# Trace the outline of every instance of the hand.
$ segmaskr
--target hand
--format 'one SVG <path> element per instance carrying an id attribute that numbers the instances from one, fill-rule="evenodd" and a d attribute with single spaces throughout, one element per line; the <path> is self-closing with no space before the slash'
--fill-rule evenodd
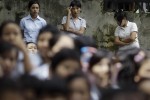
<path id="1" fill-rule="evenodd" d="M 67 9 L 67 13 L 70 14 L 71 14 L 71 11 L 72 7 L 68 7 Z"/>
<path id="2" fill-rule="evenodd" d="M 20 50 L 24 52 L 25 50 L 26 52 L 26 46 L 23 40 L 24 39 L 22 39 L 18 37 L 16 37 L 16 39 L 11 43 L 13 44 Z"/>

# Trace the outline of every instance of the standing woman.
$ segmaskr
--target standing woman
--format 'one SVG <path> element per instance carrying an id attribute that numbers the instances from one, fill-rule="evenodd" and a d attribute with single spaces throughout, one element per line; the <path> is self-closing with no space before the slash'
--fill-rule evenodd
<path id="1" fill-rule="evenodd" d="M 85 31 L 86 27 L 86 22 L 83 18 L 79 17 L 79 15 L 81 12 L 81 2 L 78 0 L 73 0 L 70 4 L 70 5 L 67 9 L 67 16 L 64 16 L 62 20 L 63 30 L 68 33 L 71 34 L 72 37 L 77 37 L 75 36 L 83 35 Z"/>
<path id="2" fill-rule="evenodd" d="M 33 42 L 35 43 L 40 29 L 46 25 L 46 22 L 43 18 L 39 17 L 40 5 L 38 1 L 36 0 L 31 0 L 28 5 L 28 7 L 30 14 L 22 19 L 20 23 L 21 29 L 23 30 L 24 34 L 24 38 L 25 42 Z"/>

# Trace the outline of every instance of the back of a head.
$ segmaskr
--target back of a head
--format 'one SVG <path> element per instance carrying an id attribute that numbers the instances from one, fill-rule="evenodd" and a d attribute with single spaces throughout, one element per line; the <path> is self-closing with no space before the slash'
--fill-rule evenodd
<path id="1" fill-rule="evenodd" d="M 42 82 L 41 83 L 41 84 L 37 92 L 37 94 L 39 97 L 43 97 L 45 95 L 49 95 L 50 97 L 54 97 L 54 98 L 58 96 L 60 96 L 67 97 L 68 93 L 67 87 L 65 81 L 57 77 L 55 77 L 50 80 L 46 80 Z"/>
<path id="2" fill-rule="evenodd" d="M 40 83 L 40 82 L 36 77 L 29 75 L 25 74 L 21 76 L 19 80 L 24 90 L 28 89 L 26 90 L 30 89 L 36 91 L 36 90 L 38 87 Z"/>
<path id="3" fill-rule="evenodd" d="M 75 44 L 78 51 L 79 50 L 83 47 L 92 47 L 97 48 L 96 42 L 92 37 L 88 36 L 79 36 L 81 37 L 77 37 L 75 40 Z"/>
<path id="4" fill-rule="evenodd" d="M 20 90 L 21 88 L 21 87 L 18 81 L 12 79 L 7 77 L 2 77 L 4 78 L 0 78 L 0 95 L 4 93 L 6 91 L 12 91 L 13 92 L 14 91 L 15 92 Z"/>
<path id="5" fill-rule="evenodd" d="M 57 65 L 58 65 L 62 62 L 66 60 L 70 60 L 68 59 L 74 60 L 80 63 L 80 56 L 78 52 L 76 52 L 76 50 L 64 48 L 64 50 L 63 48 L 60 52 L 56 53 L 54 57 L 52 58 L 51 63 L 51 68 L 52 72 L 56 72 L 55 71 L 57 67 Z"/>
<path id="6" fill-rule="evenodd" d="M 102 96 L 101 100 L 148 100 L 146 95 L 138 91 L 130 89 L 121 89 L 117 90 L 111 89 L 106 91 L 104 91 L 106 92 L 102 94 Z"/>

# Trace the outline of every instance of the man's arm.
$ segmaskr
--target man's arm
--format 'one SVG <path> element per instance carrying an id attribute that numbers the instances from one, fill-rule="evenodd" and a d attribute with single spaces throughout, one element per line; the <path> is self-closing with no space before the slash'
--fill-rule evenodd
<path id="1" fill-rule="evenodd" d="M 121 46 L 128 45 L 130 43 L 126 43 L 120 40 L 120 39 L 117 35 L 115 38 L 115 42 L 113 42 L 117 45 Z"/>
<path id="2" fill-rule="evenodd" d="M 126 43 L 130 43 L 134 42 L 137 36 L 137 32 L 132 32 L 129 38 L 122 40 L 122 41 Z"/>
<path id="3" fill-rule="evenodd" d="M 84 26 L 83 28 L 82 26 L 79 31 L 75 31 L 74 29 L 70 28 L 67 30 L 65 30 L 65 31 L 73 33 L 77 35 L 81 35 L 84 34 L 85 30 Z M 64 28 L 64 25 L 63 26 Z"/>

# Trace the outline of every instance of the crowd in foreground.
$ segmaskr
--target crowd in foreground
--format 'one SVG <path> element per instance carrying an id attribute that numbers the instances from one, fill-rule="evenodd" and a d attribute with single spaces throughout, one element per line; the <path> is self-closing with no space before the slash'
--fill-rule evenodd
<path id="1" fill-rule="evenodd" d="M 147 52 L 139 48 L 137 37 L 137 27 L 135 23 L 130 23 L 130 25 L 127 25 L 128 22 L 126 17 L 123 12 L 121 16 L 117 16 L 115 20 L 118 20 L 118 26 L 115 33 L 116 38 L 114 42 L 120 46 L 119 50 L 114 53 L 108 50 L 100 48 L 97 48 L 95 41 L 92 37 L 82 35 L 86 28 L 86 23 L 84 19 L 77 17 L 77 23 L 75 24 L 72 22 L 79 9 L 77 8 L 81 8 L 79 1 L 73 1 L 68 9 L 68 16 L 63 18 L 62 24 L 65 32 L 52 25 L 47 25 L 45 21 L 39 17 L 38 17 L 33 20 L 34 16 L 32 15 L 37 15 L 37 10 L 33 10 L 30 16 L 23 18 L 20 26 L 15 22 L 10 20 L 4 21 L 0 26 L 0 100 L 150 100 L 150 59 L 148 56 Z M 40 5 L 37 2 L 29 2 L 29 8 L 38 9 L 35 7 Z M 120 35 L 123 29 L 127 31 L 131 27 L 130 33 L 131 31 L 132 35 L 128 34 Z M 43 25 L 41 28 L 37 25 Z M 38 32 L 36 28 L 40 28 Z M 44 24 L 39 24 L 40 21 Z M 70 16 L 71 13 L 74 16 Z M 135 26 L 132 28 L 133 24 Z M 65 33 L 67 30 L 67 34 Z"/>
<path id="2" fill-rule="evenodd" d="M 25 44 L 22 38 L 21 28 L 13 21 L 7 21 L 1 24 L 0 31 L 0 35 L 1 39 L 0 44 L 0 100 L 149 100 L 150 88 L 149 84 L 150 80 L 149 76 L 150 74 L 150 60 L 145 51 L 139 48 L 128 49 L 116 52 L 115 54 L 110 51 L 101 48 L 99 49 L 96 48 L 95 41 L 91 37 L 85 36 L 81 36 L 76 38 L 72 38 L 69 36 L 60 32 L 55 26 L 49 25 L 42 28 L 39 33 L 37 40 L 37 44 L 31 43 Z"/>

